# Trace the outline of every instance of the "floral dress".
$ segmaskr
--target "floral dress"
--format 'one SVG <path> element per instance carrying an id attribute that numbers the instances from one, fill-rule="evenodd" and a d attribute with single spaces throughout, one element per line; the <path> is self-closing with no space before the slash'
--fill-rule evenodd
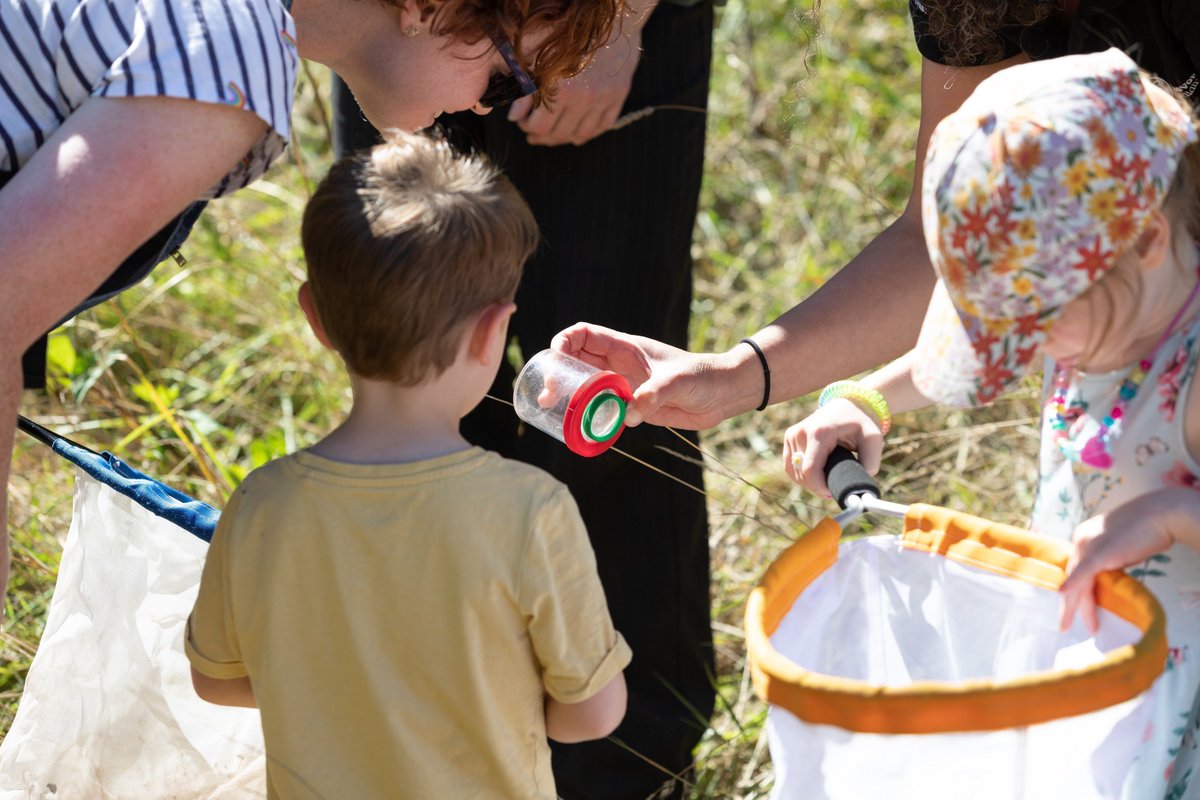
<path id="1" fill-rule="evenodd" d="M 1125 409 L 1122 431 L 1112 444 L 1113 467 L 1102 472 L 1068 460 L 1056 444 L 1049 405 L 1043 413 L 1038 488 L 1031 527 L 1048 535 L 1069 539 L 1076 525 L 1094 515 L 1111 510 L 1139 496 L 1166 487 L 1187 487 L 1200 490 L 1200 465 L 1187 451 L 1183 430 L 1184 408 L 1200 354 L 1200 320 L 1198 316 L 1162 344 L 1137 393 Z M 1197 701 L 1200 697 L 1200 552 L 1178 543 L 1170 549 L 1126 570 L 1154 592 L 1166 613 L 1169 654 L 1164 673 L 1156 686 L 1157 698 L 1153 717 L 1144 734 L 1143 745 L 1121 795 L 1129 800 L 1200 798 L 1200 755 L 1197 751 L 1198 726 Z M 1065 415 L 1072 441 L 1086 441 L 1115 402 L 1121 382 L 1132 372 L 1127 369 L 1107 373 L 1078 375 L 1067 391 Z"/>

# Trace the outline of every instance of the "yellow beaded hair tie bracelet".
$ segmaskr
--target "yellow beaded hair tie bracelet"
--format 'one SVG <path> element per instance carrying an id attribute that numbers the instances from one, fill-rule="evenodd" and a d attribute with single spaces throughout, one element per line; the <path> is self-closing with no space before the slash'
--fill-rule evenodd
<path id="1" fill-rule="evenodd" d="M 885 398 L 877 391 L 855 381 L 844 380 L 832 383 L 823 389 L 818 400 L 818 407 L 822 407 L 832 400 L 839 398 L 844 398 L 852 402 L 861 409 L 874 415 L 883 435 L 889 432 L 891 425 L 891 414 Z"/>

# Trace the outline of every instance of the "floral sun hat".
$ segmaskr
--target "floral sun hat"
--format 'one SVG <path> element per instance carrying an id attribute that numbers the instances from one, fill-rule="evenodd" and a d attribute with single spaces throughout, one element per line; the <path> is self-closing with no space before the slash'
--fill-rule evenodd
<path id="1" fill-rule="evenodd" d="M 1185 147 L 1198 137 L 1189 113 L 1165 91 L 1145 84 L 1135 63 L 1116 48 L 1104 52 L 1028 63 L 1006 69 L 984 80 L 960 108 L 938 124 L 929 144 L 922 188 L 922 212 L 926 244 L 939 278 L 916 347 L 913 375 L 917 388 L 933 402 L 958 406 L 991 402 L 1029 369 L 1060 309 L 1092 287 L 1134 243 L 1152 212 L 1162 205 Z"/>

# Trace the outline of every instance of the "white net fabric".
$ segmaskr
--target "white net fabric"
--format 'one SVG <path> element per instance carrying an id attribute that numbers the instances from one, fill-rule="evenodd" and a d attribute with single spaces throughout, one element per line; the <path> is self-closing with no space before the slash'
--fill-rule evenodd
<path id="1" fill-rule="evenodd" d="M 13 725 L 0 747 L 0 800 L 175 798 L 181 800 L 262 798 L 266 796 L 260 719 L 257 710 L 224 708 L 201 701 L 192 691 L 189 666 L 183 651 L 184 627 L 196 595 L 207 544 L 78 470 L 73 516 L 45 629 Z"/>
<path id="2" fill-rule="evenodd" d="M 920 681 L 953 682 L 975 679 L 1006 681 L 1041 672 L 1080 668 L 1100 661 L 1108 651 L 1141 638 L 1138 628 L 1103 610 L 1100 631 L 1093 638 L 1078 620 L 1070 631 L 1058 631 L 1058 593 L 957 563 L 934 554 L 902 548 L 897 537 L 880 536 L 842 543 L 838 560 L 801 594 L 770 640 L 777 651 L 808 670 L 894 688 Z M 1156 686 L 1134 699 L 1099 711 L 1020 729 L 983 733 L 899 735 L 866 734 L 804 722 L 784 709 L 770 708 L 768 739 L 776 774 L 774 799 L 830 800 L 887 797 L 1002 799 L 1072 798 L 1118 798 L 1151 717 Z"/>

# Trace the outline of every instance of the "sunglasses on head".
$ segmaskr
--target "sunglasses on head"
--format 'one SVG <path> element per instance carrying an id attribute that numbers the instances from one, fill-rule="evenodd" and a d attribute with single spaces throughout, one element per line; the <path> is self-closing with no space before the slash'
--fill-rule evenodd
<path id="1" fill-rule="evenodd" d="M 489 108 L 507 104 L 537 91 L 537 85 L 519 64 L 511 44 L 504 35 L 494 31 L 491 36 L 495 47 L 501 55 L 509 70 L 508 74 L 496 73 L 490 77 L 487 88 L 479 100 L 480 105 Z"/>

